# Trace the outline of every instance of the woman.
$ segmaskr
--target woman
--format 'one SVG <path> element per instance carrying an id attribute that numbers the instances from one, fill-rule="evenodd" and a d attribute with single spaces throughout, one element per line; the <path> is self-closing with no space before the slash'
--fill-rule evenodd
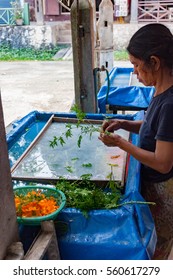
<path id="1" fill-rule="evenodd" d="M 173 242 L 173 120 L 173 35 L 167 27 L 161 24 L 148 24 L 139 29 L 132 37 L 127 48 L 129 54 L 129 58 L 134 67 L 134 72 L 140 81 L 146 86 L 155 86 L 155 93 L 148 108 L 143 121 L 114 120 L 104 121 L 102 127 L 103 131 L 100 135 L 99 139 L 107 146 L 117 146 L 130 154 L 139 161 L 141 162 L 141 181 L 142 193 L 146 201 L 155 201 L 157 206 L 151 206 L 151 210 L 155 223 L 158 240 L 155 253 L 153 259 L 167 259 Z M 127 141 L 113 132 L 121 128 L 134 133 L 139 133 L 140 143 L 138 147 Z"/>

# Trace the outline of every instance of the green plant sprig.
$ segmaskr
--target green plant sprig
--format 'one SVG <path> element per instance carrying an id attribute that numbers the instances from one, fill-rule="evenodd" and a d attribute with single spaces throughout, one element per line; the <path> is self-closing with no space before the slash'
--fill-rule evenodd
<path id="1" fill-rule="evenodd" d="M 86 116 L 86 114 L 81 111 L 77 106 L 78 105 L 74 104 L 71 109 L 76 112 L 77 122 L 75 126 L 73 127 L 71 124 L 66 124 L 66 126 L 64 126 L 68 129 L 60 135 L 62 136 L 58 137 L 54 136 L 53 139 L 54 140 L 49 141 L 50 145 L 50 147 L 55 148 L 53 147 L 58 146 L 58 143 L 63 146 L 66 142 L 67 139 L 72 137 L 73 135 L 72 130 L 74 129 L 72 128 L 76 128 L 80 129 L 80 133 L 78 138 L 77 141 L 77 145 L 80 149 L 82 143 L 83 135 L 87 135 L 88 134 L 91 140 L 91 138 L 93 133 L 96 132 L 100 132 L 101 130 L 99 127 L 95 126 L 88 121 L 89 126 L 85 126 L 81 125 L 82 122 Z"/>

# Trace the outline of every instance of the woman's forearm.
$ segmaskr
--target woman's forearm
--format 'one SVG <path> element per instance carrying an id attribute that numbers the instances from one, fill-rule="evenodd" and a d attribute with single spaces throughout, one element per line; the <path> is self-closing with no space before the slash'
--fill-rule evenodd
<path id="1" fill-rule="evenodd" d="M 147 165 L 147 166 L 164 174 L 170 171 L 172 167 L 172 162 L 170 158 L 166 159 L 162 153 L 163 152 L 157 153 L 156 151 L 154 152 L 148 151 L 134 145 L 126 140 L 122 138 L 120 138 L 119 141 L 119 148 L 122 149 L 131 155 L 136 159 L 142 163 L 142 164 Z M 167 153 L 168 155 L 169 153 L 172 156 L 171 150 L 168 154 L 169 150 L 167 149 Z M 162 149 L 163 151 L 165 150 L 163 149 Z"/>
<path id="2" fill-rule="evenodd" d="M 138 134 L 142 123 L 142 121 L 135 121 L 121 120 L 121 128 L 130 132 Z"/>
<path id="3" fill-rule="evenodd" d="M 147 151 L 136 146 L 126 140 L 122 138 L 120 138 L 118 147 L 123 150 L 130 154 L 135 158 L 142 163 L 151 167 L 152 168 L 156 167 L 154 165 L 153 167 L 154 157 L 154 153 L 152 152 Z"/>

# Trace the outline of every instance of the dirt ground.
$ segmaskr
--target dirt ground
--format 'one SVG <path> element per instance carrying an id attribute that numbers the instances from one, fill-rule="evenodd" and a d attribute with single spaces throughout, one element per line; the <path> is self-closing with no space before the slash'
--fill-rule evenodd
<path id="1" fill-rule="evenodd" d="M 28 62 L 0 62 L 0 86 L 2 103 L 4 116 L 5 126 L 7 127 L 14 121 L 21 118 L 32 111 L 36 110 L 46 112 L 69 112 L 71 106 L 75 98 L 74 85 L 73 60 L 63 60 L 59 61 L 40 62 L 36 61 Z M 131 67 L 130 63 L 125 61 L 126 62 L 115 62 L 115 66 L 120 67 Z"/>
<path id="2" fill-rule="evenodd" d="M 72 61 L 54 61 L 50 62 L 0 62 L 0 84 L 2 103 L 4 116 L 5 126 L 8 126 L 11 122 L 24 116 L 34 110 L 49 112 L 68 112 L 74 99 L 74 90 L 73 67 Z"/>

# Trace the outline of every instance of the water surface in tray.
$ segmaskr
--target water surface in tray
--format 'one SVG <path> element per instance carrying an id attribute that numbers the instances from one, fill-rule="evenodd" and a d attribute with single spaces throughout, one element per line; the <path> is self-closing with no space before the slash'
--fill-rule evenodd
<path id="1" fill-rule="evenodd" d="M 44 126 L 46 122 L 47 121 L 37 121 L 35 122 L 34 122 L 25 129 L 22 133 L 17 136 L 19 137 L 15 137 L 14 141 L 11 141 L 13 142 L 9 144 L 9 154 L 10 166 L 12 167 L 16 162 L 19 158 L 24 152 L 35 138 Z"/>
<path id="2" fill-rule="evenodd" d="M 122 181 L 125 165 L 125 152 L 116 147 L 106 147 L 99 139 L 98 141 L 99 132 L 94 132 L 91 137 L 87 134 L 82 136 L 81 146 L 79 148 L 77 143 L 81 132 L 73 123 L 72 130 L 73 136 L 67 139 L 64 135 L 67 130 L 65 123 L 53 122 L 40 139 L 18 165 L 13 172 L 13 176 L 19 178 L 28 177 L 32 179 L 37 178 L 42 178 L 57 179 L 61 176 L 68 179 L 80 179 L 81 176 L 85 174 L 92 174 L 92 180 L 108 180 L 108 177 L 111 171 L 111 165 L 113 171 L 114 179 L 118 181 Z M 50 141 L 52 141 L 55 136 L 57 137 L 62 136 L 66 143 L 62 146 L 58 141 L 58 146 L 50 147 Z M 123 130 L 119 130 L 117 133 L 128 139 L 129 133 Z"/>

